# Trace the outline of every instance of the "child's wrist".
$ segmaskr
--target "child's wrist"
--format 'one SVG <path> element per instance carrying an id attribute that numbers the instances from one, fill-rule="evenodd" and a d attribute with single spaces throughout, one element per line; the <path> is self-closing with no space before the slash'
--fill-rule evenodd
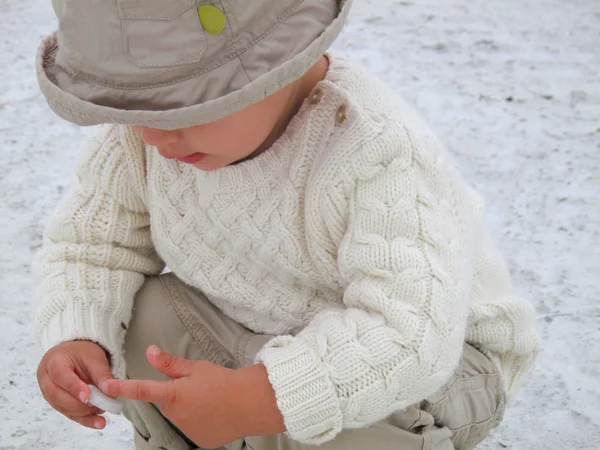
<path id="1" fill-rule="evenodd" d="M 263 436 L 274 435 L 285 431 L 285 427 L 282 414 L 277 407 L 275 393 L 269 380 L 265 366 L 261 364 L 257 364 L 236 370 L 230 378 L 228 389 L 228 397 L 229 416 L 234 423 L 235 429 L 245 436 Z"/>

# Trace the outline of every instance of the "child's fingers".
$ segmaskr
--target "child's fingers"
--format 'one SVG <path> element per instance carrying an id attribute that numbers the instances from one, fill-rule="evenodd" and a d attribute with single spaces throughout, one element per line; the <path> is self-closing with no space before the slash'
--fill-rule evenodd
<path id="1" fill-rule="evenodd" d="M 88 386 L 79 378 L 71 367 L 65 363 L 58 362 L 49 365 L 48 370 L 49 377 L 52 382 L 82 402 L 86 402 L 90 398 L 91 392 Z"/>
<path id="2" fill-rule="evenodd" d="M 68 392 L 58 386 L 56 386 L 51 392 L 51 397 L 48 402 L 58 411 L 68 417 L 74 416 L 75 417 L 81 417 L 90 415 L 101 414 L 105 412 L 90 404 L 83 403 L 74 397 Z"/>
<path id="3" fill-rule="evenodd" d="M 66 416 L 70 419 L 86 427 L 96 429 L 103 429 L 106 425 L 106 420 L 103 416 L 94 415 L 93 416 L 77 417 L 72 417 Z"/>
<path id="4" fill-rule="evenodd" d="M 175 385 L 173 380 L 165 381 L 143 380 L 107 380 L 101 387 L 104 393 L 114 398 L 120 397 L 129 399 L 158 404 L 169 403 L 175 398 Z"/>
<path id="5" fill-rule="evenodd" d="M 175 356 L 162 350 L 158 347 L 152 344 L 147 350 L 146 355 L 149 362 L 159 371 L 171 378 L 180 378 L 189 376 L 191 373 L 191 369 L 197 361 L 189 360 Z"/>

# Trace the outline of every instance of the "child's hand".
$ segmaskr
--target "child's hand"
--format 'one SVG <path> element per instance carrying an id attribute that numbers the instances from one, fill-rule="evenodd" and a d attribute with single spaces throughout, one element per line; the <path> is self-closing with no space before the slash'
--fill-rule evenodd
<path id="1" fill-rule="evenodd" d="M 168 381 L 134 380 L 115 380 L 105 383 L 101 387 L 104 393 L 112 397 L 119 397 L 153 403 L 159 406 L 161 412 L 194 442 L 202 448 L 217 448 L 243 437 L 243 432 L 238 429 L 230 414 L 232 407 L 227 391 L 230 378 L 235 371 L 206 361 L 195 361 L 178 358 L 160 350 L 154 346 L 150 346 L 146 354 L 149 361 L 156 369 L 173 379 Z"/>
<path id="2" fill-rule="evenodd" d="M 101 429 L 105 427 L 106 421 L 100 414 L 104 412 L 90 404 L 84 403 L 89 400 L 91 392 L 87 384 L 92 384 L 99 387 L 104 381 L 113 378 L 105 350 L 99 345 L 90 341 L 71 341 L 56 346 L 47 351 L 38 366 L 37 377 L 40 388 L 44 397 L 52 407 L 70 419 L 90 428 Z"/>
<path id="3" fill-rule="evenodd" d="M 146 352 L 148 360 L 154 368 L 173 379 L 168 381 L 134 380 L 111 380 L 100 386 L 106 395 L 154 403 L 160 407 L 160 411 L 188 437 L 200 447 L 210 449 L 219 447 L 246 436 L 272 435 L 285 431 L 283 419 L 276 405 L 276 399 L 265 368 L 259 364 L 235 370 L 227 368 L 205 361 L 194 361 L 176 357 L 151 345 Z"/>

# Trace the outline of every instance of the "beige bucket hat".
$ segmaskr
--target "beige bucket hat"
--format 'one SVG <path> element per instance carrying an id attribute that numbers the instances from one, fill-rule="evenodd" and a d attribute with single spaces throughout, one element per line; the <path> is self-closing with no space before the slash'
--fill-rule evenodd
<path id="1" fill-rule="evenodd" d="M 162 129 L 175 129 L 210 122 L 230 114 L 262 99 L 303 75 L 331 45 L 342 29 L 351 5 L 350 0 L 52 0 L 59 22 L 58 31 L 44 39 L 39 47 L 36 64 L 39 85 L 53 111 L 66 120 L 81 125 L 116 123 L 147 126 Z"/>

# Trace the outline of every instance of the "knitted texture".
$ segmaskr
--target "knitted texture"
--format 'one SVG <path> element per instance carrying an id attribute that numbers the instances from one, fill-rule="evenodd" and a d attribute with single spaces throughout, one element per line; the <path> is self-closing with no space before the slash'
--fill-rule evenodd
<path id="1" fill-rule="evenodd" d="M 91 147 L 90 155 L 78 173 L 78 181 L 46 232 L 45 245 L 36 260 L 42 302 L 38 319 L 38 332 L 44 348 L 73 339 L 92 339 L 109 350 L 117 377 L 125 374 L 122 346 L 125 327 L 130 319 L 133 298 L 145 275 L 158 274 L 166 264 L 184 282 L 199 289 L 228 316 L 256 332 L 277 335 L 257 354 L 256 361 L 265 365 L 290 437 L 314 445 L 333 439 L 341 429 L 364 427 L 425 398 L 440 388 L 456 369 L 465 340 L 480 349 L 499 366 L 508 393 L 539 351 L 533 311 L 528 302 L 513 294 L 507 268 L 484 228 L 484 201 L 464 183 L 439 141 L 406 104 L 361 67 L 330 54 L 331 67 L 278 141 L 267 151 L 250 160 L 208 173 L 160 156 L 154 147 L 146 147 L 128 127 L 108 126 Z"/>

